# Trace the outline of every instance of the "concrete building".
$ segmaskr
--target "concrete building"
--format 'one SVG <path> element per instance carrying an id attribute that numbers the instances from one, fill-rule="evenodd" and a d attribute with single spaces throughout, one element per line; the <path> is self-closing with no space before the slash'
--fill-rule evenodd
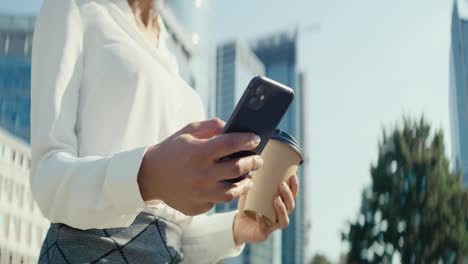
<path id="1" fill-rule="evenodd" d="M 30 150 L 27 143 L 3 129 L 0 129 L 0 263 L 10 264 L 37 263 L 39 253 L 42 241 L 47 231 L 49 224 L 47 220 L 43 218 L 31 195 L 29 184 L 30 156 Z"/>
<path id="2" fill-rule="evenodd" d="M 463 170 L 463 184 L 468 187 L 468 63 L 468 3 L 461 0 L 455 1 L 452 19 L 452 35 L 450 69 L 450 99 L 452 131 L 452 143 L 453 157 L 456 169 Z"/>

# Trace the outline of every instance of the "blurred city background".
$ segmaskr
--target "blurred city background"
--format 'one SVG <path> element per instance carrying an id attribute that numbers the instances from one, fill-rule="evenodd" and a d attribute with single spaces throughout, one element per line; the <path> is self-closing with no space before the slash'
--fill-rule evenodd
<path id="1" fill-rule="evenodd" d="M 251 78 L 257 75 L 265 75 L 292 87 L 296 94 L 296 100 L 279 126 L 299 139 L 306 153 L 305 163 L 299 172 L 301 189 L 289 227 L 281 232 L 275 232 L 266 242 L 247 246 L 241 257 L 225 260 L 231 263 L 461 263 L 468 254 L 468 174 L 458 174 L 468 170 L 468 65 L 468 1 L 418 0 L 411 1 L 399 0 L 292 0 L 288 1 L 270 0 L 164 0 L 160 13 L 172 37 L 170 45 L 177 57 L 182 76 L 202 96 L 209 117 L 227 119 Z M 42 217 L 30 194 L 28 181 L 30 161 L 30 61 L 35 17 L 43 0 L 0 0 L 0 263 L 35 263 L 48 223 Z M 237 204 L 216 204 L 215 212 L 234 210 Z M 424 233 L 443 232 L 443 237 L 426 237 Z M 432 192 L 440 197 L 435 204 L 430 198 Z M 414 192 L 419 202 L 413 204 L 411 198 Z M 443 212 L 455 218 L 443 218 Z M 444 186 L 443 192 L 433 185 Z"/>

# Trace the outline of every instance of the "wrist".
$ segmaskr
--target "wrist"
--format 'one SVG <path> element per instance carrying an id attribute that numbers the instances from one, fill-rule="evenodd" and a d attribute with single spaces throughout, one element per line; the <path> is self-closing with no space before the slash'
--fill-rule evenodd
<path id="1" fill-rule="evenodd" d="M 140 191 L 142 197 L 145 202 L 153 200 L 159 200 L 157 193 L 159 193 L 155 190 L 154 177 L 155 177 L 153 169 L 154 157 L 156 151 L 157 145 L 153 145 L 148 148 L 144 156 L 138 173 L 137 180 Z"/>
<path id="2" fill-rule="evenodd" d="M 239 233 L 237 225 L 237 221 L 238 213 L 234 216 L 233 227 L 232 225 L 233 231 L 233 237 L 235 245 L 239 247 L 245 243 L 245 241 L 239 237 Z"/>

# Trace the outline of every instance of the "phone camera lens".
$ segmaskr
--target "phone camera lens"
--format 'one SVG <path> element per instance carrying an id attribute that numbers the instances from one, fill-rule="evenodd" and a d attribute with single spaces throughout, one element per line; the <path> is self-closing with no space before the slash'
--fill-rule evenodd
<path id="1" fill-rule="evenodd" d="M 254 97 L 252 97 L 249 101 L 249 103 L 250 107 L 255 108 L 256 108 L 257 104 L 258 103 L 256 98 Z"/>
<path id="2" fill-rule="evenodd" d="M 263 95 L 264 93 L 264 88 L 263 86 L 259 86 L 256 90 L 255 93 L 256 97 L 259 97 Z"/>
<path id="3" fill-rule="evenodd" d="M 264 94 L 263 96 L 262 94 L 259 99 L 261 100 L 259 101 L 263 101 L 265 98 Z"/>

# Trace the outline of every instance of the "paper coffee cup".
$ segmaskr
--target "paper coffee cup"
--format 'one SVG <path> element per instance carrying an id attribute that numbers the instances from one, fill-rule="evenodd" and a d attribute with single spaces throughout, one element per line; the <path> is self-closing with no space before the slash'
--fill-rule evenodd
<path id="1" fill-rule="evenodd" d="M 266 218 L 267 224 L 272 225 L 277 222 L 277 217 L 274 204 L 274 198 L 279 195 L 279 184 L 286 181 L 296 173 L 303 160 L 303 154 L 302 150 L 295 139 L 284 131 L 276 130 L 273 134 L 266 146 L 261 155 L 264 163 L 260 170 L 252 172 L 252 178 L 254 185 L 252 189 L 247 194 L 245 203 L 241 210 L 249 217 L 255 220 L 258 212 Z"/>

